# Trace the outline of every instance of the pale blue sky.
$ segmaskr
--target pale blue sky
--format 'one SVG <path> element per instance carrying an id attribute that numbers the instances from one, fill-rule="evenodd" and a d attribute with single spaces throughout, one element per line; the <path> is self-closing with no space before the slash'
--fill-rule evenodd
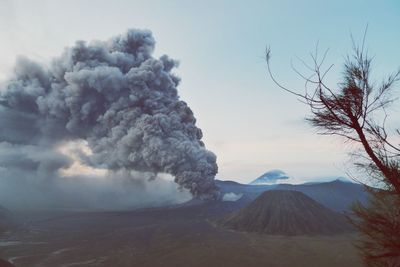
<path id="1" fill-rule="evenodd" d="M 375 56 L 374 69 L 376 76 L 396 70 L 400 65 L 399 35 L 400 17 L 400 1 L 287 1 L 128 1 L 60 0 L 38 1 L 0 0 L 0 79 L 5 79 L 11 70 L 17 55 L 24 55 L 45 63 L 52 57 L 60 54 L 65 46 L 71 45 L 77 40 L 105 39 L 125 31 L 129 28 L 146 28 L 152 30 L 157 42 L 156 55 L 166 54 L 180 61 L 180 67 L 176 71 L 182 79 L 179 90 L 181 96 L 192 108 L 204 133 L 204 139 L 208 148 L 217 154 L 220 171 L 218 178 L 246 182 L 270 169 L 282 169 L 298 180 L 320 176 L 342 175 L 352 166 L 345 163 L 348 159 L 345 152 L 354 148 L 337 138 L 319 136 L 303 120 L 308 111 L 302 104 L 276 87 L 266 74 L 264 55 L 265 44 L 271 45 L 273 54 L 272 63 L 278 78 L 289 86 L 303 88 L 303 82 L 290 69 L 290 59 L 299 56 L 306 59 L 319 40 L 320 49 L 331 48 L 327 62 L 336 64 L 329 79 L 335 83 L 340 73 L 344 56 L 351 50 L 350 31 L 359 41 L 367 22 L 369 26 L 367 43 L 370 53 Z"/>

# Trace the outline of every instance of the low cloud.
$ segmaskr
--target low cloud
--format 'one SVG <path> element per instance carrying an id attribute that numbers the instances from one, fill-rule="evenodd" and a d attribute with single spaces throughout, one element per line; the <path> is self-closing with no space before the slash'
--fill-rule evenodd
<path id="1" fill-rule="evenodd" d="M 228 193 L 226 193 L 224 194 L 222 199 L 223 201 L 227 201 L 234 202 L 240 199 L 243 195 L 242 193 L 236 194 L 232 192 Z"/>

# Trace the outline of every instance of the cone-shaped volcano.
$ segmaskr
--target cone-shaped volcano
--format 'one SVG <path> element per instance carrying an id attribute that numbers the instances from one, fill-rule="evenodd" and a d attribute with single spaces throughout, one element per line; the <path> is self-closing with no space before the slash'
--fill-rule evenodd
<path id="1" fill-rule="evenodd" d="M 278 235 L 305 235 L 336 234 L 351 231 L 351 227 L 347 222 L 344 216 L 329 209 L 302 193 L 297 191 L 281 190 L 273 190 L 271 191 L 266 191 L 246 207 L 221 219 L 217 223 L 221 226 L 240 231 L 255 232 Z"/>

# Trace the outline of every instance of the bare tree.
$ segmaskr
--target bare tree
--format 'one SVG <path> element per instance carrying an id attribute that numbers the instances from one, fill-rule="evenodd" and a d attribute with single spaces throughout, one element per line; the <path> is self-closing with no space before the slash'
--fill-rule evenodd
<path id="1" fill-rule="evenodd" d="M 393 141 L 393 135 L 389 134 L 386 123 L 388 115 L 386 111 L 388 106 L 396 100 L 391 95 L 395 83 L 400 80 L 400 70 L 389 76 L 378 85 L 371 82 L 371 58 L 364 49 L 365 37 L 365 32 L 361 47 L 356 45 L 353 38 L 353 54 L 345 59 L 342 81 L 334 88 L 330 87 L 325 83 L 326 75 L 331 69 L 333 65 L 322 69 L 328 50 L 319 58 L 317 48 L 315 53 L 311 54 L 311 65 L 300 59 L 306 68 L 310 71 L 310 75 L 305 75 L 292 66 L 293 70 L 305 80 L 305 90 L 293 90 L 284 86 L 276 79 L 271 70 L 271 50 L 267 46 L 266 53 L 266 59 L 269 75 L 277 86 L 297 97 L 303 102 L 310 107 L 311 115 L 307 119 L 311 124 L 318 129 L 320 134 L 341 136 L 350 142 L 360 144 L 364 152 L 358 154 L 360 161 L 354 163 L 368 173 L 369 181 L 379 181 L 378 188 L 365 186 L 371 195 L 371 203 L 366 207 L 358 203 L 353 209 L 355 217 L 351 220 L 357 228 L 363 235 L 359 247 L 367 266 L 400 266 L 400 146 Z M 400 136 L 400 131 L 396 130 L 395 136 Z"/>

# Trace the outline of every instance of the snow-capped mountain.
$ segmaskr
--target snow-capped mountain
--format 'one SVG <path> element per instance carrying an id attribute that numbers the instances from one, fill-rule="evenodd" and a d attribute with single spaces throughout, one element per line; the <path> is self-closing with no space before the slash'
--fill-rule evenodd
<path id="1" fill-rule="evenodd" d="M 265 173 L 250 183 L 248 184 L 255 185 L 265 185 L 274 184 L 279 180 L 286 180 L 290 178 L 286 175 L 286 173 L 281 170 L 272 170 Z"/>

